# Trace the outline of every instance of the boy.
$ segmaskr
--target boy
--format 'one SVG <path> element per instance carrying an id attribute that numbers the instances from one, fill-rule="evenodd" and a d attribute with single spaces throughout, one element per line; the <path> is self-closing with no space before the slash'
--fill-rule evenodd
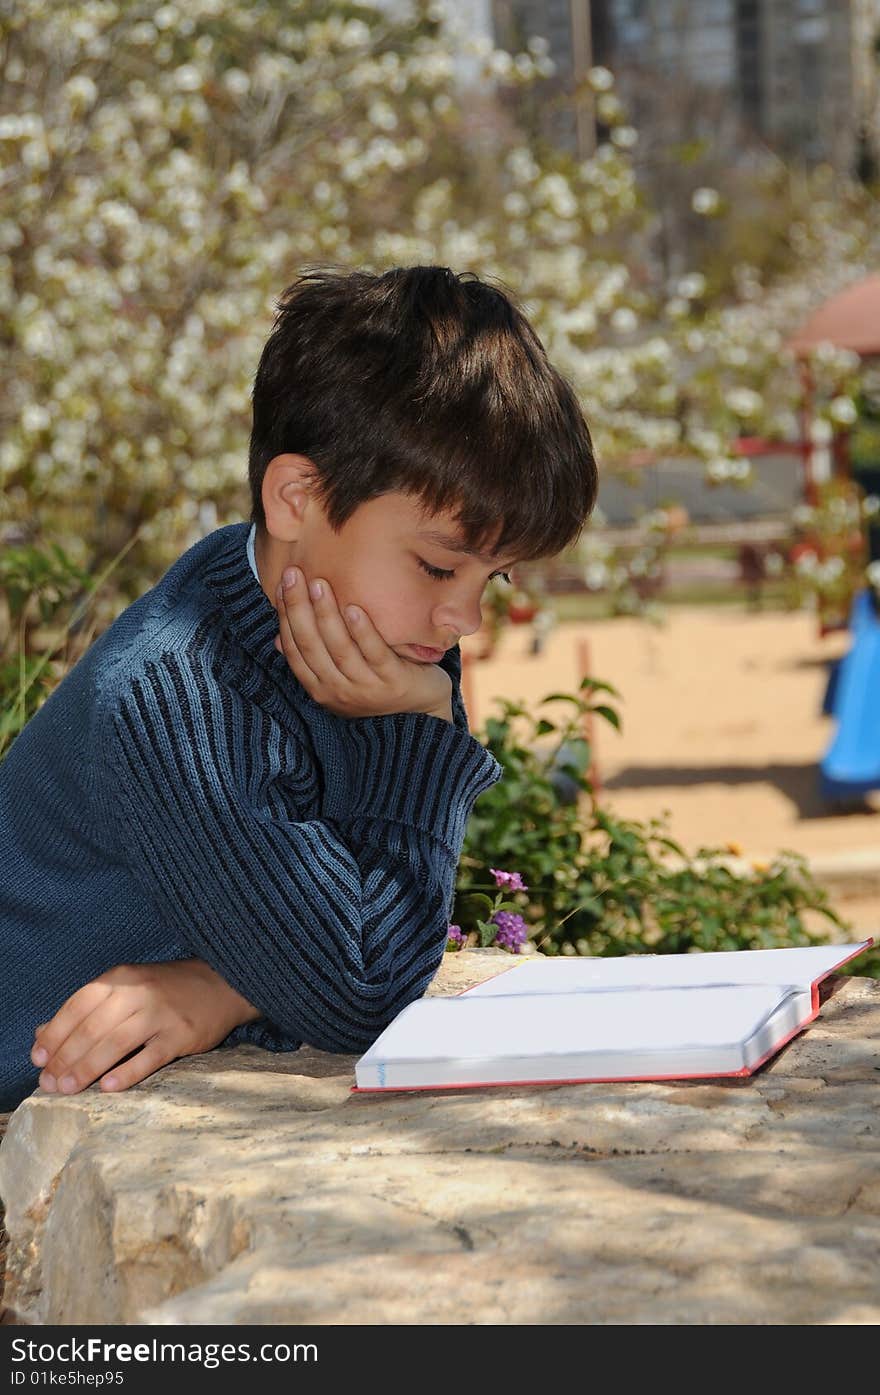
<path id="1" fill-rule="evenodd" d="M 496 759 L 469 734 L 460 692 L 460 637 L 478 630 L 484 585 L 518 560 L 550 555 L 575 540 L 594 504 L 597 482 L 589 431 L 572 390 L 553 368 L 524 316 L 499 289 L 443 267 L 414 267 L 383 274 L 311 272 L 285 291 L 255 376 L 249 464 L 252 522 L 217 529 L 190 549 L 92 645 L 15 740 L 0 768 L 0 931 L 4 988 L 0 1109 L 11 1109 L 38 1084 L 49 1092 L 128 1088 L 174 1058 L 245 1040 L 271 1050 L 294 1050 L 304 1042 L 334 1052 L 362 1053 L 394 1016 L 424 992 L 442 961 L 464 827 L 476 797 L 501 776 Z"/>

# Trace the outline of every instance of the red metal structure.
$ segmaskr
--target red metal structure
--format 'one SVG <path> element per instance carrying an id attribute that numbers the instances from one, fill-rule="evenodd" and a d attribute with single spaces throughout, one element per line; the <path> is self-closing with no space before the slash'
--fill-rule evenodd
<path id="1" fill-rule="evenodd" d="M 804 463 L 805 497 L 808 503 L 815 503 L 815 487 L 811 470 L 812 444 L 809 430 L 815 390 L 815 385 L 809 357 L 821 343 L 827 343 L 857 353 L 862 359 L 880 355 L 880 273 L 864 278 L 823 302 L 808 318 L 790 339 L 787 345 L 797 356 L 802 386 L 802 448 Z M 840 433 L 835 445 L 835 457 L 838 468 L 846 469 L 846 433 Z"/>
<path id="2" fill-rule="evenodd" d="M 810 432 L 815 392 L 815 385 L 810 356 L 820 344 L 827 343 L 856 353 L 862 359 L 880 356 L 880 273 L 863 278 L 821 303 L 788 341 L 788 346 L 797 357 L 802 389 L 801 424 L 801 448 L 803 464 L 805 501 L 811 505 L 818 501 L 812 463 L 813 445 Z M 849 473 L 848 444 L 849 432 L 845 430 L 837 432 L 833 444 L 834 469 L 838 477 L 847 477 Z M 825 624 L 820 613 L 820 635 L 839 628 L 839 624 Z"/>

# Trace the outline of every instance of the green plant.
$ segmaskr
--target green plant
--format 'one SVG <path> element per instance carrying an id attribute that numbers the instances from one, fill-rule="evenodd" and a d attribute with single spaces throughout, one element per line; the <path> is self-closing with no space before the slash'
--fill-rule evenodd
<path id="1" fill-rule="evenodd" d="M 485 880 L 485 868 L 514 868 L 528 887 L 527 904 L 518 905 L 535 947 L 547 954 L 612 955 L 768 948 L 822 942 L 824 937 L 804 924 L 803 911 L 817 912 L 838 929 L 847 928 L 797 852 L 783 851 L 766 867 L 757 863 L 746 873 L 731 866 L 731 848 L 702 847 L 691 857 L 669 834 L 662 818 L 643 823 L 621 819 L 600 806 L 589 777 L 591 750 L 584 723 L 599 718 L 619 728 L 618 713 L 596 697 L 619 696 L 610 685 L 585 677 L 577 694 L 548 694 L 537 707 L 565 702 L 573 710 L 562 722 L 531 714 L 522 704 L 500 699 L 501 715 L 489 719 L 479 737 L 503 766 L 505 777 L 476 801 L 465 839 L 456 890 L 454 920 L 465 930 L 484 917 L 485 894 L 496 889 Z"/>
<path id="2" fill-rule="evenodd" d="M 56 542 L 45 548 L 32 544 L 5 547 L 0 555 L 0 595 L 5 599 L 4 614 L 0 615 L 0 760 L 14 739 L 77 660 L 94 636 L 94 625 L 86 632 L 83 623 L 95 596 L 122 557 L 136 541 L 137 534 L 96 578 L 75 564 Z"/>
<path id="3" fill-rule="evenodd" d="M 586 784 L 585 774 L 590 764 L 590 744 L 576 726 L 592 707 L 584 697 L 559 694 L 546 697 L 540 706 L 557 700 L 574 704 L 576 717 L 560 727 L 546 718 L 535 718 L 523 704 L 499 698 L 501 717 L 490 717 L 478 737 L 504 767 L 504 778 L 476 800 L 468 826 L 459 869 L 454 918 L 460 925 L 473 925 L 485 909 L 481 897 L 496 888 L 484 878 L 489 867 L 515 868 L 532 891 L 527 919 L 536 921 L 566 905 L 572 890 L 570 874 L 582 844 L 578 809 L 560 800 L 553 775 Z M 613 691 L 610 687 L 585 678 L 581 689 Z M 556 737 L 552 748 L 541 750 L 539 743 L 551 733 Z M 616 723 L 616 714 L 605 708 L 606 719 Z"/>

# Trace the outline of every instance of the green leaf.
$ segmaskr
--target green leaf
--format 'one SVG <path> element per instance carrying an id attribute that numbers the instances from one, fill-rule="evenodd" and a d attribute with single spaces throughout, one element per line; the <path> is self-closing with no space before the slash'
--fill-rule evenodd
<path id="1" fill-rule="evenodd" d="M 598 691 L 604 691 L 615 697 L 620 698 L 620 693 L 614 686 L 609 683 L 595 679 L 587 675 L 580 682 L 579 687 L 581 690 Z"/>
<path id="2" fill-rule="evenodd" d="M 478 920 L 476 926 L 479 933 L 481 947 L 487 947 L 491 946 L 497 935 L 498 929 L 497 925 Z"/>
<path id="3" fill-rule="evenodd" d="M 596 714 L 601 716 L 618 730 L 621 730 L 621 721 L 618 713 L 613 709 L 604 705 L 597 705 L 593 710 Z"/>
<path id="4" fill-rule="evenodd" d="M 494 903 L 492 898 L 482 892 L 472 893 L 469 899 L 473 904 L 474 910 L 478 910 L 487 912 L 491 912 Z"/>
<path id="5" fill-rule="evenodd" d="M 540 700 L 541 704 L 556 701 L 561 701 L 573 704 L 581 710 L 584 706 L 582 700 L 575 695 L 563 693 L 553 693 L 546 696 Z"/>
<path id="6" fill-rule="evenodd" d="M 579 774 L 584 774 L 590 765 L 591 757 L 591 745 L 587 740 L 581 737 L 575 737 L 566 742 L 556 755 L 556 768 L 563 771 L 574 771 Z"/>

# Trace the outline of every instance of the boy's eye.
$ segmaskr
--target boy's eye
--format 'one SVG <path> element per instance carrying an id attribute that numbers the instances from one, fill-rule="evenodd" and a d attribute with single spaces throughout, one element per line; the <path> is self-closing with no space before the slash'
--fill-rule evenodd
<path id="1" fill-rule="evenodd" d="M 454 571 L 435 567 L 420 558 L 418 563 L 426 573 L 434 579 L 441 580 L 446 580 L 454 577 Z"/>
<path id="2" fill-rule="evenodd" d="M 419 558 L 418 560 L 421 567 L 428 575 L 437 580 L 447 580 L 455 576 L 454 570 L 448 570 L 436 567 Z M 500 576 L 506 583 L 511 584 L 511 578 L 508 573 L 500 571 L 492 574 L 490 580 Z"/>

